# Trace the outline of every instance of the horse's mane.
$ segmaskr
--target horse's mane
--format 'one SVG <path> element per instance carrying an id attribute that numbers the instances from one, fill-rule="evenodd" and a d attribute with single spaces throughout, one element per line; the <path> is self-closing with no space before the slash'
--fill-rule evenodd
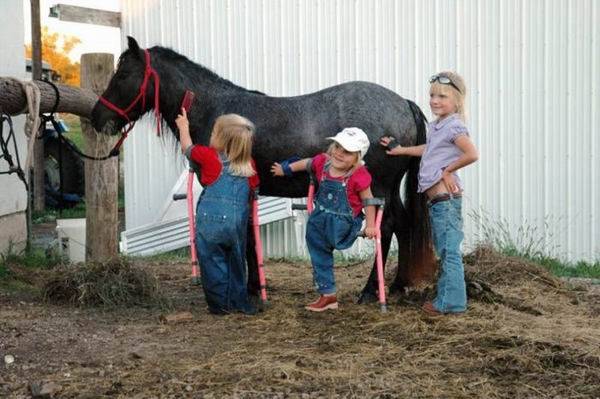
<path id="1" fill-rule="evenodd" d="M 254 90 L 250 90 L 237 85 L 230 81 L 220 76 L 206 67 L 191 60 L 185 56 L 177 52 L 172 49 L 160 46 L 155 46 L 149 49 L 149 51 L 160 59 L 167 60 L 171 63 L 176 63 L 179 71 L 188 78 L 201 81 L 211 81 L 219 85 L 242 91 L 263 95 L 264 93 Z"/>

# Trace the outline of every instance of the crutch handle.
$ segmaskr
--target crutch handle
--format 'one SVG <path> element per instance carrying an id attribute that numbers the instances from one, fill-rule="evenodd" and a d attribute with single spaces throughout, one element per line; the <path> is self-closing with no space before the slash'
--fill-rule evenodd
<path id="1" fill-rule="evenodd" d="M 178 194 L 173 194 L 173 201 L 175 201 L 182 200 L 187 198 L 187 194 L 185 193 L 176 193 Z"/>

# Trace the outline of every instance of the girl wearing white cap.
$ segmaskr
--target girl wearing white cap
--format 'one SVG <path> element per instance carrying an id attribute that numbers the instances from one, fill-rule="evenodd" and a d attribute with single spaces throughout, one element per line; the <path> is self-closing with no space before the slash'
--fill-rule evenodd
<path id="1" fill-rule="evenodd" d="M 335 136 L 327 138 L 333 141 L 326 152 L 313 157 L 291 162 L 274 163 L 270 171 L 276 176 L 291 176 L 293 172 L 308 171 L 314 174 L 319 184 L 315 199 L 315 207 L 308 220 L 306 232 L 307 246 L 310 254 L 315 284 L 320 295 L 318 299 L 304 307 L 308 310 L 318 312 L 338 308 L 334 270 L 333 251 L 349 248 L 354 242 L 361 228 L 364 219 L 362 201 L 373 197 L 370 187 L 372 177 L 363 165 L 362 160 L 369 147 L 368 137 L 361 129 L 354 127 L 344 129 Z M 367 225 L 364 233 L 366 237 L 372 238 L 376 235 L 374 206 L 365 206 Z"/>

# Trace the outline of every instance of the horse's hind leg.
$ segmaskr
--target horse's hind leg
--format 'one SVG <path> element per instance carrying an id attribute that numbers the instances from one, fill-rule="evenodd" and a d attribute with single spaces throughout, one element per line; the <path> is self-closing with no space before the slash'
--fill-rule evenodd
<path id="1" fill-rule="evenodd" d="M 410 221 L 406 209 L 400 201 L 399 208 L 397 209 L 394 230 L 398 244 L 398 261 L 396 275 L 390 287 L 390 294 L 397 293 L 404 293 L 404 289 L 410 285 L 410 281 L 408 273 L 410 254 L 410 238 L 411 240 L 409 225 Z"/>
<path id="2" fill-rule="evenodd" d="M 385 208 L 381 226 L 381 245 L 383 266 L 385 272 L 385 265 L 389 250 L 391 246 L 391 242 L 394 231 L 394 219 L 391 207 Z M 358 304 L 364 304 L 376 302 L 378 301 L 377 290 L 378 285 L 377 276 L 377 265 L 375 260 L 373 264 L 372 269 L 367 282 L 358 299 Z"/>

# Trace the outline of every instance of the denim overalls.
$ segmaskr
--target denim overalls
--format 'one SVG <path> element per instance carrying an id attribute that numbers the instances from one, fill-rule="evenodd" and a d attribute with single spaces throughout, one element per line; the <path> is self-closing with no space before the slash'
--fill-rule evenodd
<path id="1" fill-rule="evenodd" d="M 333 249 L 341 250 L 349 248 L 354 242 L 361 228 L 364 217 L 362 212 L 355 218 L 347 197 L 347 190 L 346 186 L 350 176 L 345 176 L 343 182 L 326 178 L 330 162 L 326 162 L 316 196 L 315 207 L 308 220 L 306 230 L 306 239 L 313 269 L 314 281 L 319 294 L 331 294 L 336 292 L 336 287 L 333 266 Z"/>
<path id="2" fill-rule="evenodd" d="M 222 165 L 221 174 L 215 182 L 205 187 L 198 201 L 196 216 L 196 245 L 200 263 L 202 284 L 210 313 L 221 314 L 239 311 L 246 313 L 255 313 L 255 308 L 250 303 L 248 298 L 246 280 L 246 259 L 245 255 L 247 227 L 249 211 L 249 188 L 248 177 L 233 176 L 229 169 L 229 161 L 223 154 L 219 154 Z"/>

